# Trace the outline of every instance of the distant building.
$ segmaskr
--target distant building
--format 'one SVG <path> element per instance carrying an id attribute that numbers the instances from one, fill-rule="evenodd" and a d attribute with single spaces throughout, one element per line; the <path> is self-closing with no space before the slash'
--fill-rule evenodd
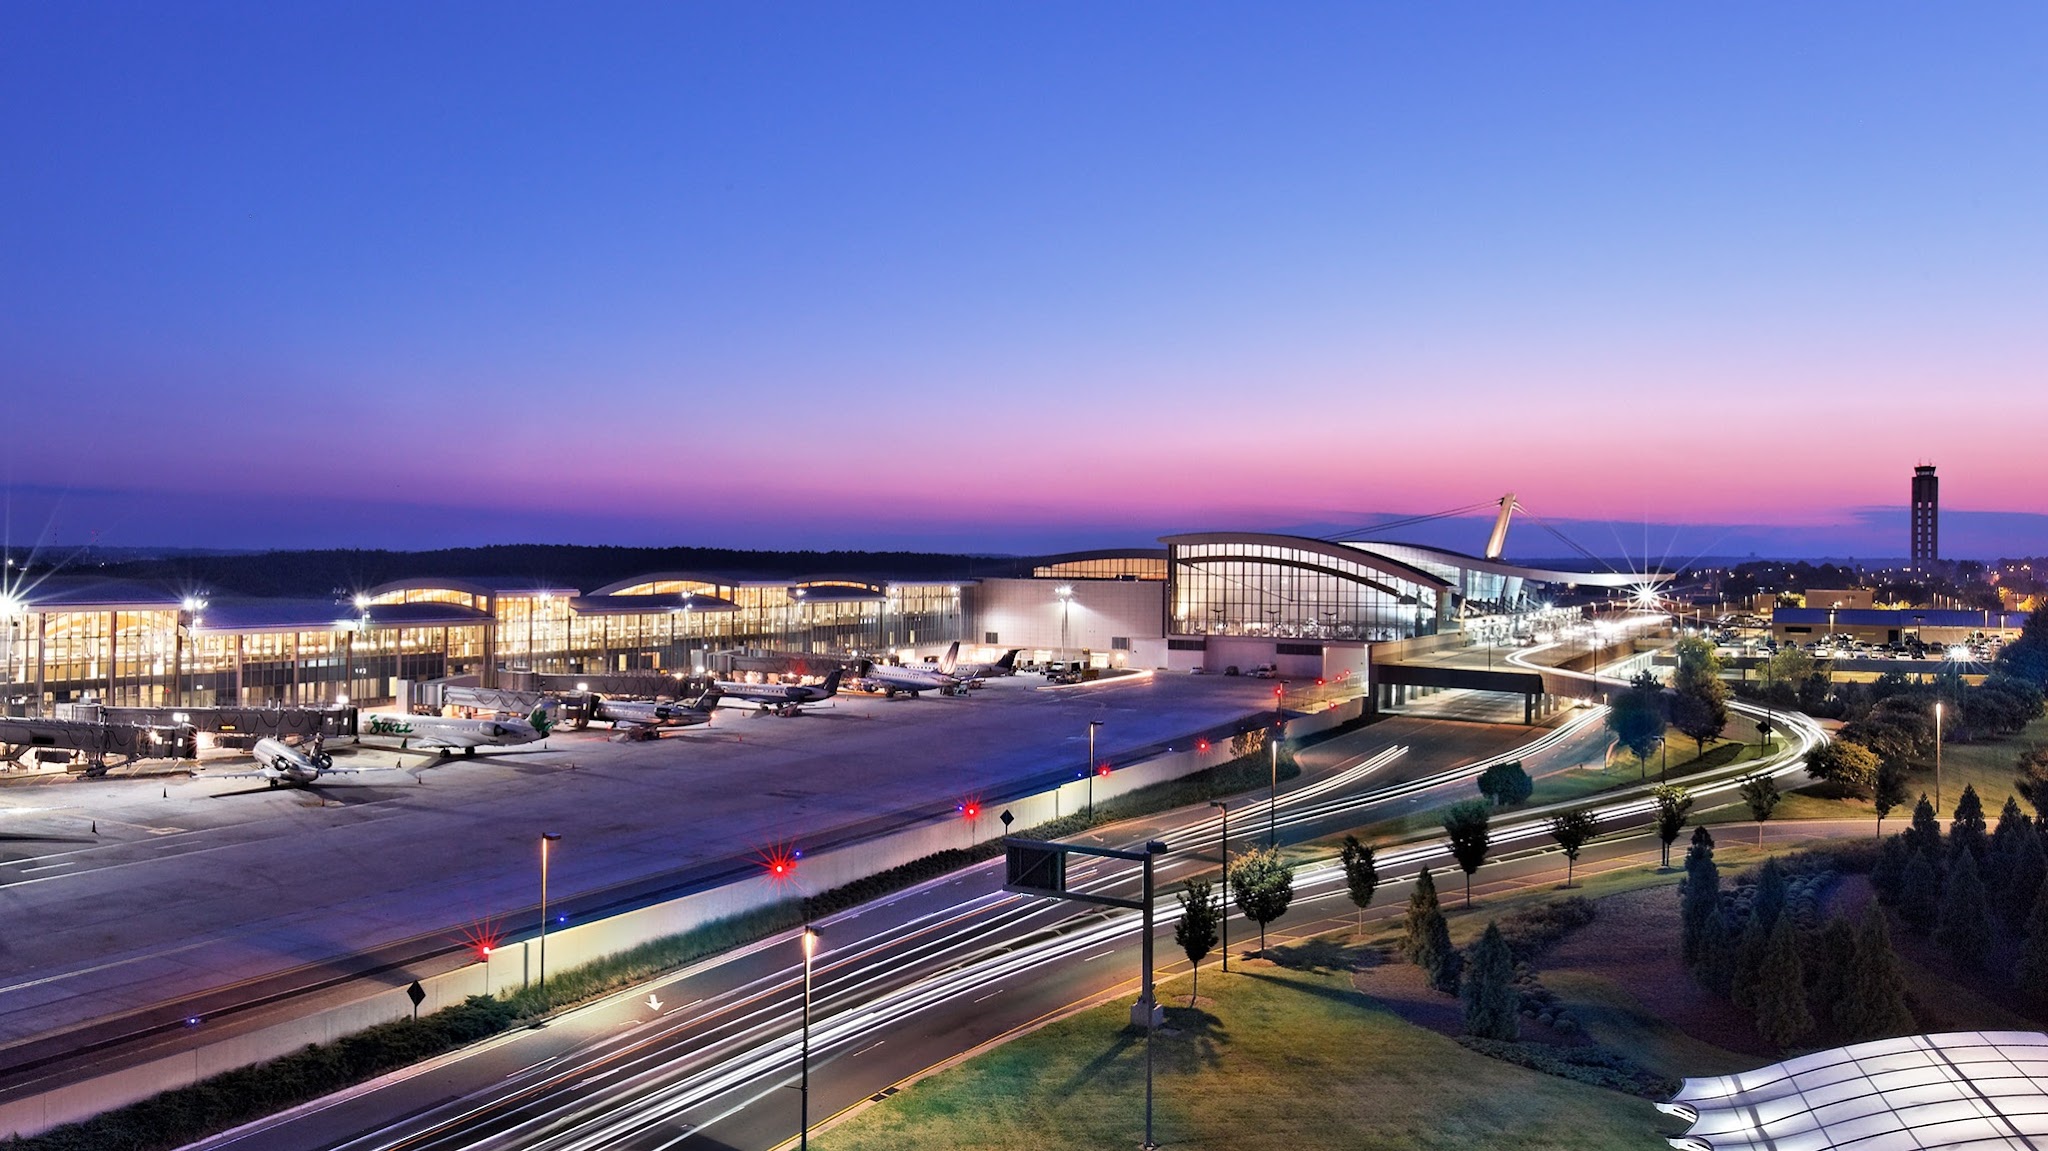
<path id="1" fill-rule="evenodd" d="M 1933 465 L 1916 466 L 1911 485 L 1912 518 L 1911 523 L 1911 564 L 1915 571 L 1929 571 L 1939 560 L 1938 535 L 1938 480 Z"/>

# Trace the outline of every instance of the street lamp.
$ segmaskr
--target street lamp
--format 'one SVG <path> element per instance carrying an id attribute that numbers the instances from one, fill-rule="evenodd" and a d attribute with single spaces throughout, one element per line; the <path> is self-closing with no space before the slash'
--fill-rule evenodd
<path id="1" fill-rule="evenodd" d="M 1937 819 L 1942 806 L 1942 752 L 1944 703 L 1938 699 L 1935 704 L 1937 780 L 1936 811 Z"/>
<path id="2" fill-rule="evenodd" d="M 1228 807 L 1224 801 L 1212 800 L 1208 805 L 1222 812 L 1220 839 L 1223 874 L 1221 897 L 1222 913 L 1220 917 L 1222 961 L 1222 971 L 1228 972 L 1228 941 L 1227 932 L 1229 888 L 1228 865 Z"/>
<path id="3" fill-rule="evenodd" d="M 1093 782 L 1096 772 L 1096 764 L 1095 751 L 1097 730 L 1103 725 L 1103 721 L 1091 719 L 1089 723 L 1089 761 L 1087 774 L 1088 780 L 1088 818 L 1091 824 L 1093 819 Z"/>
<path id="4" fill-rule="evenodd" d="M 547 898 L 549 845 L 562 839 L 559 833 L 543 832 L 540 843 L 541 883 L 538 984 L 542 996 L 543 1014 L 548 1010 L 549 1004 L 545 981 L 545 949 L 547 925 Z"/>
<path id="5" fill-rule="evenodd" d="M 806 923 L 801 934 L 803 957 L 803 993 L 800 1086 L 800 1151 L 807 1151 L 808 1139 L 808 1096 L 809 1034 L 812 985 L 812 963 L 819 936 L 814 928 Z"/>

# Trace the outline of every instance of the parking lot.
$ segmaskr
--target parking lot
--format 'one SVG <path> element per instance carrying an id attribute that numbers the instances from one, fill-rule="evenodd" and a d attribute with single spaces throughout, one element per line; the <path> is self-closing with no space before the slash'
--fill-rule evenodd
<path id="1" fill-rule="evenodd" d="M 655 742 L 611 743 L 603 730 L 556 734 L 541 744 L 452 759 L 367 746 L 331 745 L 338 765 L 371 769 L 303 790 L 212 777 L 87 780 L 45 777 L 0 784 L 0 905 L 16 927 L 0 944 L 0 1044 L 235 981 L 430 932 L 491 932 L 538 898 L 539 835 L 557 832 L 548 881 L 555 900 L 707 863 L 809 844 L 873 821 L 948 817 L 966 799 L 993 800 L 1087 768 L 1089 721 L 1100 719 L 1097 758 L 1125 758 L 1269 708 L 1271 684 L 1238 678 L 1166 675 L 1048 690 L 1035 675 L 993 681 L 967 698 L 846 696 L 794 719 L 722 709 L 710 726 L 677 731 Z M 999 834 L 991 814 L 977 833 Z M 209 761 L 207 773 L 236 766 Z"/>

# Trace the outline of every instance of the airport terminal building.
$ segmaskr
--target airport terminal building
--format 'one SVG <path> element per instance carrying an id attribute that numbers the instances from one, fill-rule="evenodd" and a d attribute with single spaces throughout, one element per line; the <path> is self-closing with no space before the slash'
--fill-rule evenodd
<path id="1" fill-rule="evenodd" d="M 1612 591 L 1642 579 L 1635 574 L 1546 571 L 1410 544 L 1332 541 L 1276 534 L 1221 532 L 1167 536 L 1162 547 L 1073 553 L 1020 562 L 1002 574 L 948 581 L 875 579 L 826 574 L 796 579 L 752 579 L 712 573 L 658 572 L 588 589 L 517 579 L 411 579 L 370 587 L 341 600 L 243 599 L 189 595 L 144 583 L 58 575 L 0 597 L 0 692 L 12 714 L 46 714 L 54 705 L 90 701 L 121 707 L 371 704 L 394 700 L 402 683 L 466 677 L 491 687 L 508 673 L 598 674 L 727 671 L 720 654 L 754 650 L 815 655 L 824 663 L 855 654 L 917 660 L 959 640 L 968 659 L 1022 648 L 1024 661 L 1083 660 L 1095 666 L 1217 671 L 1271 666 L 1284 675 L 1365 682 L 1373 644 L 1496 628 L 1560 594 Z"/>

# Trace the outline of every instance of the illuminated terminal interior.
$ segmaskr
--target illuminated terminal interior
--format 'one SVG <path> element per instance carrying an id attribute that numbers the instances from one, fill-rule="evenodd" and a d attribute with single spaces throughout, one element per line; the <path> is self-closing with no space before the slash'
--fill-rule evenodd
<path id="1" fill-rule="evenodd" d="M 378 703 L 395 698 L 401 683 L 469 676 L 489 687 L 507 673 L 594 674 L 636 672 L 695 674 L 712 665 L 714 653 L 762 651 L 831 657 L 926 657 L 958 640 L 964 659 L 987 660 L 1015 647 L 1027 662 L 1074 659 L 1102 667 L 1203 668 L 1271 664 L 1292 675 L 1364 668 L 1369 644 L 1456 632 L 1490 612 L 1529 610 L 1538 591 L 1566 584 L 1619 585 L 1614 574 L 1537 571 L 1410 544 L 1346 543 L 1252 532 L 1168 536 L 1161 547 L 1046 556 L 959 580 L 894 580 L 826 574 L 797 579 L 758 579 L 692 572 L 655 572 L 588 590 L 520 579 L 410 579 L 362 589 L 339 599 L 258 599 L 180 593 L 150 584 L 67 575 L 46 576 L 0 596 L 0 686 L 8 712 L 27 715 L 86 700 L 124 707 Z"/>

